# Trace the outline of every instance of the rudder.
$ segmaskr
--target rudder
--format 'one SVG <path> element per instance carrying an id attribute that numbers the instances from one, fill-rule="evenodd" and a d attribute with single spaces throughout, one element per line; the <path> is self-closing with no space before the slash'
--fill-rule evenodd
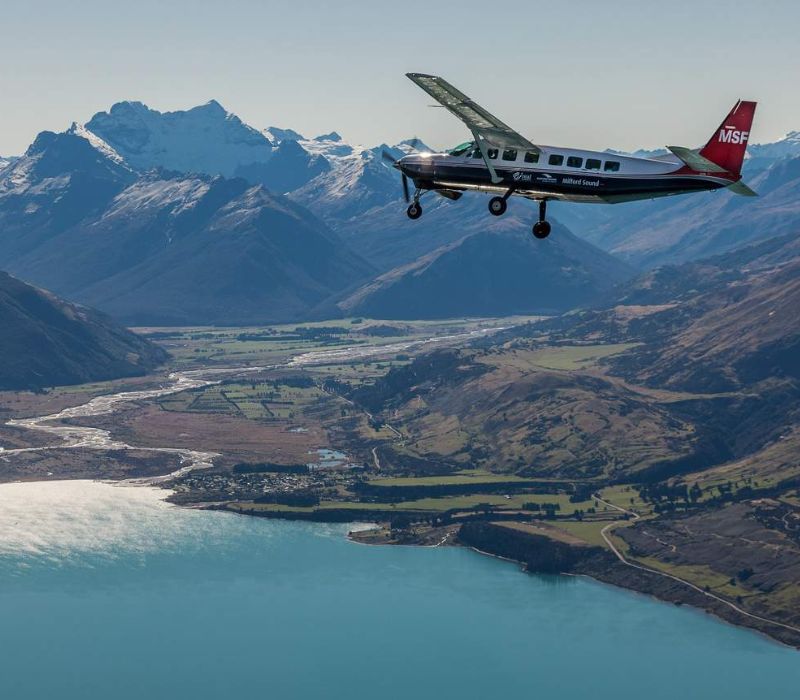
<path id="1" fill-rule="evenodd" d="M 739 100 L 705 146 L 699 151 L 700 155 L 736 175 L 740 175 L 746 149 L 757 102 Z"/>

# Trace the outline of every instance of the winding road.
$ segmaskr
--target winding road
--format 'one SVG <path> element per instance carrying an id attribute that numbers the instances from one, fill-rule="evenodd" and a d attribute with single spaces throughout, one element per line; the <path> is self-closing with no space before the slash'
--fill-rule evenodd
<path id="1" fill-rule="evenodd" d="M 623 555 L 609 537 L 608 532 L 619 525 L 621 521 L 615 521 L 603 527 L 600 534 L 609 548 L 616 556 L 621 563 L 629 567 L 667 578 L 684 585 L 707 597 L 722 603 L 745 617 L 789 630 L 796 633 L 800 634 L 800 628 L 748 612 L 730 601 L 675 575 L 632 562 Z M 601 498 L 597 493 L 592 496 L 599 502 L 613 509 L 631 516 L 634 521 L 641 518 L 639 514 L 616 505 Z"/>

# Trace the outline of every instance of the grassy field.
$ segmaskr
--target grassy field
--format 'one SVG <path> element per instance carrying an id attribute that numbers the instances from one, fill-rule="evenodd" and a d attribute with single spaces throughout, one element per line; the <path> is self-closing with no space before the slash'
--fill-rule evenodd
<path id="1" fill-rule="evenodd" d="M 595 365 L 600 359 L 621 353 L 635 346 L 635 343 L 620 344 L 572 345 L 556 346 L 526 350 L 512 350 L 502 356 L 502 364 L 527 369 L 533 366 L 545 369 L 570 371 L 586 369 Z M 490 357 L 484 361 L 493 362 L 494 358 Z"/>
<path id="2" fill-rule="evenodd" d="M 307 407 L 314 405 L 325 393 L 317 387 L 297 387 L 271 382 L 238 382 L 210 386 L 199 390 L 187 391 L 165 397 L 159 402 L 163 410 L 240 415 L 250 419 L 281 420 L 293 420 Z"/>
<path id="3" fill-rule="evenodd" d="M 641 515 L 649 515 L 652 511 L 651 506 L 640 498 L 637 490 L 628 485 L 616 485 L 600 490 L 599 495 L 606 501 L 622 508 L 633 511 Z"/>
<path id="4" fill-rule="evenodd" d="M 518 522 L 499 521 L 493 524 L 510 529 L 534 535 L 544 536 L 573 545 L 574 544 L 586 544 L 587 542 L 581 537 L 572 533 L 559 525 L 551 523 L 540 523 Z"/>
<path id="5" fill-rule="evenodd" d="M 608 548 L 601 534 L 601 530 L 608 524 L 608 521 L 598 520 L 584 520 L 582 521 L 558 521 L 552 526 L 575 537 L 588 544 L 605 548 Z"/>

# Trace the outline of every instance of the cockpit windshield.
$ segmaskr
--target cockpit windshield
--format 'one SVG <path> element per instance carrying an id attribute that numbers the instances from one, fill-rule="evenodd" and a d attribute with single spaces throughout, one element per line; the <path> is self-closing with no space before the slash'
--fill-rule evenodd
<path id="1" fill-rule="evenodd" d="M 472 151 L 475 146 L 476 145 L 474 141 L 471 141 L 460 144 L 454 148 L 447 151 L 448 154 L 452 156 L 460 156 L 465 155 L 471 151 Z"/>

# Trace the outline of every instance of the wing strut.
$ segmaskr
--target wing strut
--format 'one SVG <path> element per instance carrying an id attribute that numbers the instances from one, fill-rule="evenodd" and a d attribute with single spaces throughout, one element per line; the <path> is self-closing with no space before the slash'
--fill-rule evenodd
<path id="1" fill-rule="evenodd" d="M 498 175 L 493 165 L 489 159 L 485 141 L 477 131 L 473 129 L 472 132 L 473 136 L 481 154 L 483 160 L 490 174 L 492 183 L 494 184 L 498 184 L 503 181 Z"/>

